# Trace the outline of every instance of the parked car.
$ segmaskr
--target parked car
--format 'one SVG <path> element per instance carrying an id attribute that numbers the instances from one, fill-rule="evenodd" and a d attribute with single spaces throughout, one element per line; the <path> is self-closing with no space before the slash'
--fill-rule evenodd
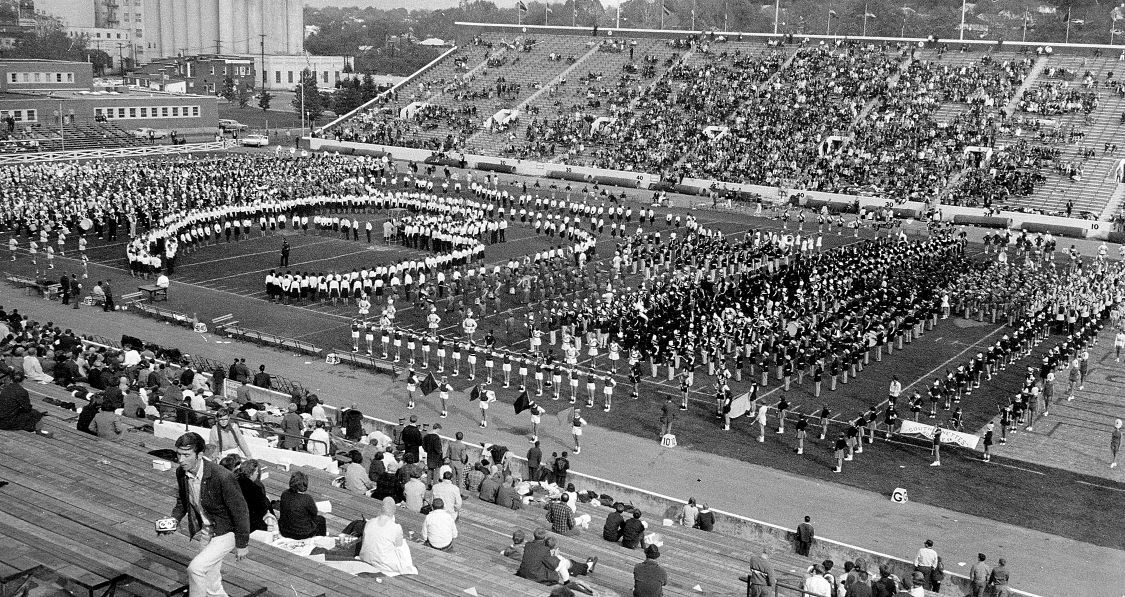
<path id="1" fill-rule="evenodd" d="M 231 119 L 219 119 L 219 128 L 224 132 L 229 132 L 234 131 L 241 132 L 249 129 L 248 125 L 239 122 Z"/>
<path id="2" fill-rule="evenodd" d="M 266 135 L 260 134 L 250 134 L 240 138 L 240 145 L 245 146 L 264 147 L 269 145 L 269 139 Z"/>
<path id="3" fill-rule="evenodd" d="M 150 139 L 163 139 L 168 137 L 169 133 L 167 130 L 150 128 L 146 127 L 140 127 L 129 132 L 135 138 L 146 140 Z"/>

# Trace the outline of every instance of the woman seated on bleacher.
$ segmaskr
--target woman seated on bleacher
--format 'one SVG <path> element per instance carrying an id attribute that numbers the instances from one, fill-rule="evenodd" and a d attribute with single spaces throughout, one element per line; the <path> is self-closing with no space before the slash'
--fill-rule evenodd
<path id="1" fill-rule="evenodd" d="M 256 459 L 246 459 L 235 469 L 235 475 L 247 503 L 251 528 L 251 531 L 268 529 L 269 523 L 266 517 L 272 517 L 276 521 L 272 506 L 261 480 L 261 465 Z"/>
<path id="2" fill-rule="evenodd" d="M 278 529 L 281 536 L 291 539 L 301 540 L 313 537 L 326 535 L 326 522 L 325 517 L 319 514 L 315 499 L 307 494 L 308 484 L 307 476 L 302 472 L 298 471 L 291 474 L 289 482 L 289 488 L 282 493 L 280 501 L 280 514 L 278 522 Z"/>
<path id="3" fill-rule="evenodd" d="M 217 412 L 215 425 L 210 429 L 208 444 L 216 447 L 220 454 L 236 453 L 245 458 L 252 458 L 246 441 L 240 428 L 232 419 L 233 410 L 225 406 Z"/>
<path id="4" fill-rule="evenodd" d="M 382 500 L 382 509 L 379 515 L 366 521 L 359 556 L 360 560 L 374 567 L 378 573 L 390 576 L 419 574 L 413 563 L 409 548 L 404 538 L 402 527 L 395 520 L 396 505 L 393 498 L 387 497 Z"/>
<path id="5" fill-rule="evenodd" d="M 120 415 L 116 414 L 113 403 L 103 402 L 100 407 L 96 407 L 91 404 L 86 408 L 98 408 L 98 412 L 94 416 L 90 424 L 89 428 L 92 433 L 100 438 L 113 441 L 119 439 L 125 432 L 127 428 L 122 421 Z"/>
<path id="6" fill-rule="evenodd" d="M 27 380 L 36 382 L 42 384 L 47 384 L 53 382 L 53 377 L 44 373 L 42 365 L 40 361 L 40 357 L 44 356 L 45 352 L 42 347 L 29 348 L 29 352 L 23 357 L 23 369 Z"/>

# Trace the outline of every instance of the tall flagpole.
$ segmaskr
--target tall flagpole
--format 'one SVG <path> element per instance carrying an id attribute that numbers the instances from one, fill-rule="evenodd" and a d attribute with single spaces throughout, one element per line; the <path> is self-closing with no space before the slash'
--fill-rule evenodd
<path id="1" fill-rule="evenodd" d="M 868 6 L 868 2 L 865 2 L 862 37 L 866 37 L 867 22 L 869 13 Z"/>
<path id="2" fill-rule="evenodd" d="M 691 30 L 695 31 L 696 19 L 696 11 L 697 1 L 693 0 L 692 12 L 691 15 L 692 17 Z"/>
<path id="3" fill-rule="evenodd" d="M 1069 43 L 1069 32 L 1071 21 L 1071 9 L 1068 5 L 1067 20 L 1066 31 L 1066 35 L 1064 43 Z"/>
<path id="4" fill-rule="evenodd" d="M 664 2 L 664 0 L 661 0 L 660 19 L 660 29 L 663 30 L 664 28 L 664 21 L 666 9 Z"/>
<path id="5" fill-rule="evenodd" d="M 779 16 L 779 12 L 780 0 L 775 0 L 775 10 L 774 29 L 773 31 L 774 35 L 778 35 Z"/>
<path id="6" fill-rule="evenodd" d="M 621 12 L 620 3 L 617 7 L 616 18 L 616 23 L 615 28 L 620 29 Z"/>
<path id="7" fill-rule="evenodd" d="M 959 32 L 959 40 L 963 41 L 964 39 L 965 22 L 966 6 L 966 0 L 962 0 L 961 13 L 960 27 Z"/>

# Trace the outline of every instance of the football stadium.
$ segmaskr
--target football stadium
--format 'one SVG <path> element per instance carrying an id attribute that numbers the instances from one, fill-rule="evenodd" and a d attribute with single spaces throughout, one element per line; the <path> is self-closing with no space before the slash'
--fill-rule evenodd
<path id="1" fill-rule="evenodd" d="M 1125 107 L 1119 46 L 549 26 L 520 24 L 457 23 L 462 38 L 432 62 L 371 101 L 288 145 L 249 149 L 222 142 L 161 147 L 95 131 L 81 151 L 34 151 L 9 143 L 0 154 L 0 333 L 4 363 L 0 406 L 0 597 L 11 595 L 671 595 L 1119 595 L 1125 585 L 1125 480 L 1117 463 L 1125 401 L 1120 353 L 1125 346 L 1125 154 L 1118 153 Z"/>

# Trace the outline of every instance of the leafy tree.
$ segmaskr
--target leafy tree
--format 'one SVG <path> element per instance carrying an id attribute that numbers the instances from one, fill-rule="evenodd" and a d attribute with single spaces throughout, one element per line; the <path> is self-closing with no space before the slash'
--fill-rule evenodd
<path id="1" fill-rule="evenodd" d="M 232 103 L 238 99 L 238 90 L 234 81 L 233 77 L 228 75 L 224 78 L 219 95 L 228 101 Z"/>
<path id="2" fill-rule="evenodd" d="M 271 101 L 273 97 L 267 90 L 263 90 L 259 97 L 258 105 L 264 112 L 268 110 L 270 106 Z"/>
<path id="3" fill-rule="evenodd" d="M 296 113 L 308 120 L 310 126 L 318 120 L 326 105 L 325 99 L 320 92 L 317 86 L 315 73 L 305 68 L 301 73 L 301 81 L 294 89 L 294 97 L 291 103 Z"/>
<path id="4" fill-rule="evenodd" d="M 87 56 L 92 64 L 94 72 L 100 76 L 104 75 L 105 71 L 112 66 L 112 57 L 106 52 L 102 50 L 91 50 L 87 52 Z"/>
<path id="5" fill-rule="evenodd" d="M 248 83 L 245 83 L 240 86 L 237 92 L 237 100 L 239 108 L 243 109 L 247 108 L 254 94 L 254 89 L 252 85 Z"/>

